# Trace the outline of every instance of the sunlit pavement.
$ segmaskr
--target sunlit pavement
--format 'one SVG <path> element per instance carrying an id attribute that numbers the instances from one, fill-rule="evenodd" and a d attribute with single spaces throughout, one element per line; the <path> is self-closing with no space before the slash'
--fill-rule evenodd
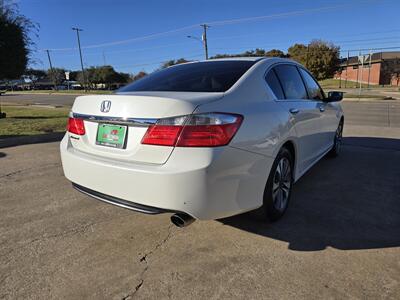
<path id="1" fill-rule="evenodd" d="M 181 230 L 170 224 L 169 215 L 148 216 L 101 203 L 75 191 L 63 176 L 58 151 L 58 143 L 37 144 L 0 149 L 0 298 L 73 299 L 127 299 L 131 298 L 154 299 L 196 299 L 201 298 L 222 299 L 345 298 L 400 299 L 400 129 L 396 127 L 356 125 L 346 125 L 343 151 L 337 159 L 325 158 L 309 171 L 295 186 L 289 210 L 282 220 L 273 224 L 265 224 L 257 212 L 221 220 L 196 222 Z"/>

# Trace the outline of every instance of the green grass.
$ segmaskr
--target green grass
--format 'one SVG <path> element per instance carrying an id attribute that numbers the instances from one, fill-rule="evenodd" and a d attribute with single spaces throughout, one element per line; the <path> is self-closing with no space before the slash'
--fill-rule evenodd
<path id="1" fill-rule="evenodd" d="M 345 93 L 344 96 L 344 98 L 358 98 L 371 99 L 384 100 L 387 98 L 384 96 L 380 95 L 368 94 L 364 94 L 362 93 L 361 95 L 357 94 L 353 94 Z"/>
<path id="2" fill-rule="evenodd" d="M 82 90 L 61 90 L 57 91 L 53 90 L 34 90 L 30 91 L 17 91 L 11 92 L 9 91 L 6 93 L 11 94 L 65 94 L 82 95 L 101 94 L 111 94 L 115 91 L 101 90 L 91 90 L 86 92 Z"/>
<path id="3" fill-rule="evenodd" d="M 6 113 L 7 117 L 3 119 L 0 119 L 0 137 L 9 136 L 15 136 L 32 135 L 56 132 L 61 132 L 65 131 L 67 119 L 70 108 L 63 107 L 61 108 L 49 108 L 29 106 L 7 106 L 2 106 L 2 111 Z"/>
<path id="4" fill-rule="evenodd" d="M 338 79 L 327 79 L 319 81 L 319 83 L 323 89 L 338 89 L 341 85 L 341 88 L 351 88 L 359 88 L 359 83 L 350 81 L 347 81 L 347 83 L 344 82 L 346 81 L 342 79 L 341 81 Z M 370 88 L 381 88 L 381 86 L 375 85 L 370 85 Z M 362 86 L 362 88 L 366 88 L 369 86 L 368 85 L 363 83 Z"/>

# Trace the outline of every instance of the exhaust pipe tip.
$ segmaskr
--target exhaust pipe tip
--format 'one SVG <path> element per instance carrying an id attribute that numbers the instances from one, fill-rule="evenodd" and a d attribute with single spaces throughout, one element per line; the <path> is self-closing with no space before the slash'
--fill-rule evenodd
<path id="1" fill-rule="evenodd" d="M 178 213 L 171 216 L 171 222 L 176 226 L 180 228 L 182 228 L 187 226 L 194 222 L 195 220 L 194 218 L 186 214 Z"/>

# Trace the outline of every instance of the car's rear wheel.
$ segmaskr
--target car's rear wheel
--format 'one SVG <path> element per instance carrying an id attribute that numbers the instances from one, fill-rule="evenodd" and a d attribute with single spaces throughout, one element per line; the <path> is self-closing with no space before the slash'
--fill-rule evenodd
<path id="1" fill-rule="evenodd" d="M 264 208 L 267 219 L 271 221 L 275 221 L 282 217 L 288 206 L 291 194 L 293 183 L 293 158 L 291 153 L 287 148 L 282 148 L 278 154 L 273 164 L 266 186 L 264 193 Z"/>
<path id="2" fill-rule="evenodd" d="M 329 156 L 334 157 L 338 156 L 341 150 L 342 142 L 343 124 L 343 120 L 341 120 L 335 133 L 334 142 L 334 144 L 332 148 L 329 153 Z"/>

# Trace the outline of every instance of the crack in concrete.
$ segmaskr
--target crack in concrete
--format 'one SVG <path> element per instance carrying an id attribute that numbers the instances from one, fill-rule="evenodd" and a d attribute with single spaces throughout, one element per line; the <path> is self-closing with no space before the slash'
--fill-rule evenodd
<path id="1" fill-rule="evenodd" d="M 1 176 L 0 177 L 1 178 L 10 177 L 14 175 L 18 174 L 24 171 L 29 170 L 30 169 L 23 169 L 19 170 L 5 174 Z"/>
<path id="2" fill-rule="evenodd" d="M 122 300 L 127 300 L 132 298 L 140 288 L 143 285 L 144 281 L 142 278 L 140 282 L 137 286 L 136 284 L 135 290 L 131 293 L 123 297 Z"/>
<path id="3" fill-rule="evenodd" d="M 156 251 L 164 244 L 169 240 L 172 234 L 171 230 L 174 225 L 170 225 L 168 228 L 168 233 L 166 237 L 151 250 L 143 255 L 140 259 L 140 262 L 146 262 L 147 264 L 147 257 L 151 255 Z"/>
<path id="4" fill-rule="evenodd" d="M 133 291 L 129 293 L 121 299 L 123 300 L 127 300 L 132 298 L 139 290 L 143 285 L 144 283 L 144 278 L 145 274 L 149 268 L 150 266 L 148 261 L 147 258 L 153 254 L 169 240 L 172 236 L 172 229 L 175 225 L 170 225 L 168 228 L 168 233 L 167 235 L 161 242 L 157 243 L 155 247 L 149 251 L 144 254 L 139 260 L 140 263 L 145 263 L 145 266 L 140 275 L 140 279 L 139 284 L 136 285 Z"/>

